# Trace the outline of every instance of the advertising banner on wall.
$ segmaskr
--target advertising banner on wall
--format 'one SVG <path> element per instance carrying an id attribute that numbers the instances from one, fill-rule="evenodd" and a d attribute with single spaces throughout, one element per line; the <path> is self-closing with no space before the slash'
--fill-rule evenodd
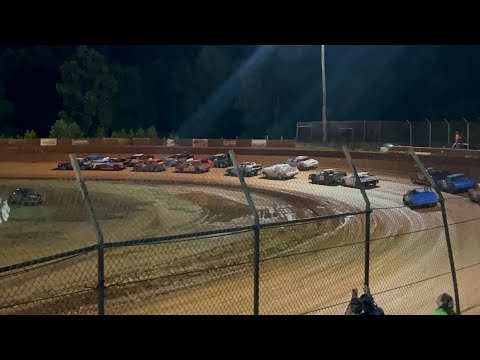
<path id="1" fill-rule="evenodd" d="M 252 139 L 252 147 L 266 147 L 266 144 L 267 140 L 265 139 Z"/>
<path id="2" fill-rule="evenodd" d="M 223 146 L 228 147 L 236 147 L 236 140 L 228 140 L 224 139 L 223 142 Z"/>
<path id="3" fill-rule="evenodd" d="M 72 144 L 73 146 L 82 145 L 89 145 L 89 139 L 72 139 Z"/>
<path id="4" fill-rule="evenodd" d="M 40 145 L 43 146 L 56 146 L 57 144 L 57 139 L 47 138 L 42 138 L 40 142 Z"/>
<path id="5" fill-rule="evenodd" d="M 193 145 L 193 147 L 201 147 L 203 148 L 208 147 L 208 139 L 196 139 L 194 138 L 192 143 Z"/>

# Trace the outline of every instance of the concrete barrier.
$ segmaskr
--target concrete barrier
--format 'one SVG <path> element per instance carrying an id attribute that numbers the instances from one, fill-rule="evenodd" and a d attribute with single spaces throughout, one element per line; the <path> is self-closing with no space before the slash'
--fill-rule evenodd
<path id="1" fill-rule="evenodd" d="M 193 141 L 193 139 L 178 139 L 175 141 L 175 145 L 178 146 L 185 146 L 192 147 Z"/>
<path id="2" fill-rule="evenodd" d="M 141 145 L 139 146 L 146 145 L 150 145 L 150 138 L 133 138 L 133 145 Z"/>
<path id="3" fill-rule="evenodd" d="M 237 139 L 236 142 L 236 146 L 239 147 L 248 147 L 248 148 L 252 146 L 252 139 Z"/>
<path id="4" fill-rule="evenodd" d="M 268 147 L 281 148 L 295 148 L 295 140 L 267 140 L 266 145 L 267 149 Z"/>
<path id="5" fill-rule="evenodd" d="M 208 147 L 222 147 L 224 143 L 224 140 L 222 139 L 208 139 Z"/>

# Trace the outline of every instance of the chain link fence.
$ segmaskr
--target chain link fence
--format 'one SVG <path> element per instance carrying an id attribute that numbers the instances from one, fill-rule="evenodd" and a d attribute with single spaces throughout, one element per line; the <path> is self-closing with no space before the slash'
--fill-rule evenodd
<path id="1" fill-rule="evenodd" d="M 391 143 L 396 145 L 422 147 L 451 148 L 455 140 L 455 134 L 458 130 L 461 135 L 461 142 L 467 144 L 470 149 L 480 149 L 480 123 L 463 119 L 448 120 L 444 119 L 425 119 L 414 121 L 369 120 L 347 121 L 327 121 L 327 128 L 328 141 L 326 145 L 330 147 L 340 147 L 344 144 L 353 149 L 374 149 L 385 143 Z M 322 122 L 297 122 L 297 134 L 296 139 L 298 143 L 319 144 L 323 142 L 323 134 Z"/>
<path id="2" fill-rule="evenodd" d="M 13 207 L 9 221 L 0 225 L 0 314 L 316 314 L 335 315 L 344 314 L 351 297 L 351 290 L 368 284 L 378 304 L 389 314 L 429 314 L 436 308 L 435 299 L 442 291 L 453 295 L 462 313 L 477 313 L 479 306 L 480 244 L 475 239 L 480 223 L 480 206 L 471 202 L 465 194 L 444 194 L 446 213 L 441 206 L 413 209 L 402 202 L 402 195 L 412 189 L 412 183 L 405 174 L 385 171 L 377 175 L 379 186 L 369 189 L 363 188 L 359 174 L 367 170 L 363 161 L 358 168 L 345 147 L 345 159 L 320 160 L 319 169 L 331 167 L 352 175 L 354 187 L 316 185 L 309 182 L 309 176 L 320 170 L 302 171 L 290 180 L 266 179 L 263 175 L 248 177 L 224 176 L 225 169 L 215 169 L 203 174 L 133 173 L 134 179 L 119 172 L 115 182 L 103 173 L 89 173 L 86 182 L 81 175 L 75 180 L 71 171 L 63 179 L 37 180 L 0 180 L 0 195 L 5 196 L 16 188 L 32 188 L 46 197 L 45 206 Z M 412 157 L 411 172 L 419 172 L 425 157 L 419 163 Z M 425 163 L 427 167 L 446 167 L 443 163 Z M 238 161 L 249 161 L 249 156 L 239 156 Z"/>

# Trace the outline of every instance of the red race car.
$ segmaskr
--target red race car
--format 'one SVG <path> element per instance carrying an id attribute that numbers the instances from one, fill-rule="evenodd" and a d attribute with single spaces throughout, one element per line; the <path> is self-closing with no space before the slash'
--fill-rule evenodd
<path id="1" fill-rule="evenodd" d="M 204 162 L 196 160 L 195 160 L 187 162 L 178 164 L 175 168 L 175 172 L 178 173 L 204 173 L 209 171 L 212 166 L 213 168 L 213 162 L 204 163 Z"/>

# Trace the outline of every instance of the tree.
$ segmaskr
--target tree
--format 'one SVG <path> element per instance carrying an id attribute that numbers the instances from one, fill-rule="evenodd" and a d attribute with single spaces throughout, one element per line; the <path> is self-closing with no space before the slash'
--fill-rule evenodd
<path id="1" fill-rule="evenodd" d="M 60 68 L 62 83 L 57 84 L 57 89 L 63 100 L 63 109 L 59 114 L 61 118 L 69 121 L 78 123 L 81 128 L 85 133 L 93 135 L 98 127 L 103 127 L 106 131 L 111 127 L 113 98 L 117 91 L 117 81 L 110 71 L 104 57 L 95 50 L 84 46 L 79 46 L 76 50 L 75 54 L 71 60 L 65 61 Z"/>
<path id="2" fill-rule="evenodd" d="M 147 130 L 146 136 L 149 138 L 158 138 L 158 136 L 156 128 L 154 126 L 150 126 Z"/>
<path id="3" fill-rule="evenodd" d="M 79 126 L 79 125 L 74 122 L 69 123 L 62 119 L 55 122 L 52 126 L 50 132 L 50 138 L 70 138 L 70 139 L 83 137 L 83 132 Z"/>
<path id="4" fill-rule="evenodd" d="M 37 137 L 37 135 L 34 130 L 27 130 L 24 135 L 24 139 L 36 139 Z"/>
<path id="5" fill-rule="evenodd" d="M 113 137 L 111 138 L 127 138 L 129 137 L 127 131 L 124 129 L 119 130 L 121 131 L 113 131 L 111 136 Z"/>
<path id="6" fill-rule="evenodd" d="M 106 137 L 105 136 L 105 130 L 103 126 L 99 126 L 96 131 L 95 137 L 100 138 Z"/>
<path id="7" fill-rule="evenodd" d="M 145 131 L 142 127 L 138 128 L 135 134 L 135 137 L 140 138 L 144 138 L 146 136 Z"/>

